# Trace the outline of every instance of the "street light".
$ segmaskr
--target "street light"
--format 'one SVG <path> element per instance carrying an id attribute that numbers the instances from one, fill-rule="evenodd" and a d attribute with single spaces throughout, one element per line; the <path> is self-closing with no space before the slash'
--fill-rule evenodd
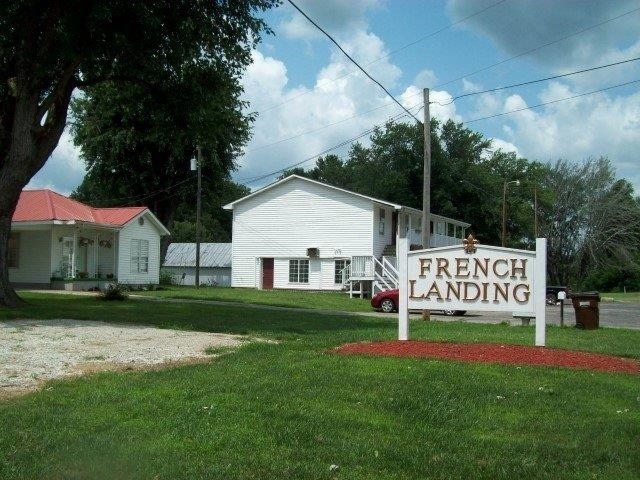
<path id="1" fill-rule="evenodd" d="M 196 254 L 195 277 L 195 287 L 199 289 L 200 257 L 200 238 L 201 234 L 200 230 L 201 218 L 201 172 L 202 156 L 201 147 L 197 145 L 197 158 L 191 159 L 191 171 L 197 170 L 197 191 L 196 224 Z"/>
<path id="2" fill-rule="evenodd" d="M 506 233 L 506 194 L 508 185 L 512 184 L 519 185 L 520 181 L 519 180 L 507 181 L 505 180 L 503 187 L 502 211 L 502 237 L 501 239 L 502 247 L 505 247 Z"/>

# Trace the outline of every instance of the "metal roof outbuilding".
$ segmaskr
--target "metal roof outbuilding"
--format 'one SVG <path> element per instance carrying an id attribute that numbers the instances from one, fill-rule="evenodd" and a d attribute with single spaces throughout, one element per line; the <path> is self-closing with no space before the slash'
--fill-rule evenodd
<path id="1" fill-rule="evenodd" d="M 200 266 L 206 268 L 230 268 L 232 256 L 231 243 L 200 243 Z M 196 255 L 196 243 L 171 243 L 168 248 L 163 265 L 165 267 L 194 267 Z"/>

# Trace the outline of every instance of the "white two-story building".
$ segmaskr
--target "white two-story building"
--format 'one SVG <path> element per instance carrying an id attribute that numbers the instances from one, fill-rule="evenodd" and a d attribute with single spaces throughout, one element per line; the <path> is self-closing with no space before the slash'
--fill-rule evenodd
<path id="1" fill-rule="evenodd" d="M 224 206 L 233 212 L 232 255 L 232 286 L 268 289 L 349 290 L 351 294 L 366 295 L 378 291 L 397 287 L 396 252 L 396 241 L 399 215 L 405 217 L 410 244 L 421 245 L 421 211 L 405 206 L 355 193 L 297 175 L 291 175 Z M 431 214 L 431 247 L 451 245 L 462 242 L 468 223 Z"/>

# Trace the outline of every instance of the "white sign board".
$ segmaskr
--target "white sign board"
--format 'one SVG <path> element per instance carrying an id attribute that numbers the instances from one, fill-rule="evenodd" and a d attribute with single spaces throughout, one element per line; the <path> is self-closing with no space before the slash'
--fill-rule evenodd
<path id="1" fill-rule="evenodd" d="M 407 280 L 400 283 L 400 298 L 405 299 L 407 308 L 421 310 L 464 310 L 509 312 L 527 314 L 536 318 L 536 345 L 545 345 L 546 239 L 537 239 L 535 252 L 479 244 L 466 247 L 462 245 L 414 251 L 406 253 L 406 263 L 400 262 L 400 270 L 406 267 L 406 277 L 401 273 L 400 277 Z M 408 339 L 408 329 L 402 325 L 402 311 L 400 313 L 399 339 Z M 399 305 L 404 306 L 402 299 Z M 401 338 L 406 330 L 405 338 Z"/>

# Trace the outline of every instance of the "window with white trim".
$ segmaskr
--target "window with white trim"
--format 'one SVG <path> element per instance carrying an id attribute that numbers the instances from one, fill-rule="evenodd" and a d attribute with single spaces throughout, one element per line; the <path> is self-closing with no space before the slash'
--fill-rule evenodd
<path id="1" fill-rule="evenodd" d="M 295 259 L 293 260 L 289 260 L 289 283 L 309 283 L 309 259 Z"/>
<path id="2" fill-rule="evenodd" d="M 10 233 L 9 237 L 7 255 L 7 264 L 8 268 L 19 268 L 19 241 L 20 237 L 19 233 Z"/>
<path id="3" fill-rule="evenodd" d="M 140 239 L 131 239 L 131 273 L 148 273 L 149 257 L 149 241 Z"/>
<path id="4" fill-rule="evenodd" d="M 345 270 L 350 264 L 350 260 L 346 259 L 339 259 L 335 260 L 334 271 L 334 283 L 337 285 L 342 285 L 346 280 L 346 274 Z"/>

